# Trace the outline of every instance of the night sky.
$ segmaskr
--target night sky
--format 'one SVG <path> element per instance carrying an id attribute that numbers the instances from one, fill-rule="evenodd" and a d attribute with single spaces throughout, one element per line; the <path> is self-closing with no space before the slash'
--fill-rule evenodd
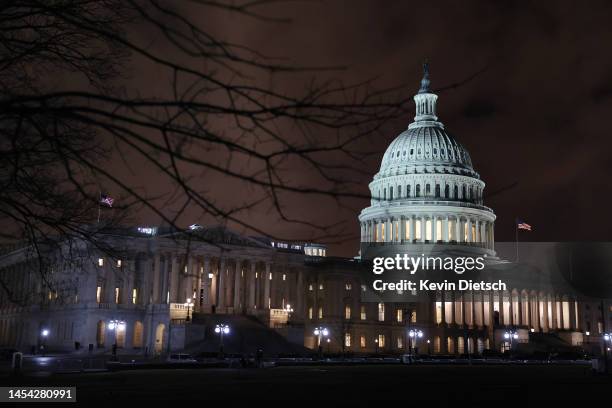
<path id="1" fill-rule="evenodd" d="M 612 113 L 612 1 L 556 1 L 552 2 L 480 1 L 440 2 L 347 0 L 342 1 L 292 2 L 274 4 L 265 8 L 267 12 L 292 19 L 292 23 L 270 23 L 229 16 L 226 20 L 202 15 L 202 23 L 214 25 L 220 35 L 299 65 L 346 66 L 344 70 L 319 75 L 332 75 L 350 83 L 377 76 L 380 86 L 407 85 L 405 98 L 410 98 L 418 90 L 423 60 L 430 61 L 432 88 L 441 88 L 478 74 L 461 86 L 439 92 L 438 115 L 450 133 L 469 150 L 475 167 L 486 184 L 485 203 L 497 213 L 496 241 L 514 240 L 514 218 L 519 217 L 533 226 L 533 233 L 521 233 L 521 240 L 544 241 L 607 240 L 612 221 L 606 210 L 612 200 L 609 176 L 612 172 L 610 117 Z M 369 200 L 344 199 L 337 202 L 312 196 L 293 198 L 292 212 L 303 216 L 342 221 L 354 237 L 330 245 L 330 255 L 354 256 L 357 252 L 359 231 L 357 215 Z M 411 121 L 414 115 L 412 111 L 403 118 L 388 124 L 384 137 L 377 136 L 367 143 L 375 157 L 364 165 L 369 176 L 363 178 L 363 194 L 376 171 L 386 147 Z M 280 223 L 263 207 L 251 216 L 273 234 L 301 237 L 310 233 L 304 227 Z M 299 89 L 306 77 L 297 76 L 273 85 Z M 222 183 L 206 180 L 220 199 L 229 194 Z M 156 74 L 145 69 L 134 83 L 150 81 Z M 153 188 L 146 177 L 136 177 L 143 187 Z M 515 186 L 487 199 L 486 194 L 511 186 Z M 141 222 L 155 222 L 155 218 L 142 214 Z M 190 215 L 195 221 L 199 215 L 195 211 Z"/>

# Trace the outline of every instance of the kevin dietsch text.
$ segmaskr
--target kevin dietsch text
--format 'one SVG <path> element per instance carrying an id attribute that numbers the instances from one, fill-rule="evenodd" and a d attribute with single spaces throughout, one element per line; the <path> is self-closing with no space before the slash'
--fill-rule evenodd
<path id="1" fill-rule="evenodd" d="M 441 290 L 448 291 L 502 291 L 507 289 L 505 283 L 500 280 L 493 282 L 477 281 L 462 279 L 455 282 L 450 282 L 446 280 L 439 282 L 434 282 L 430 280 L 424 279 L 414 281 L 404 279 L 394 282 L 386 282 L 382 280 L 374 280 L 373 285 L 373 289 L 377 291 L 395 291 L 399 293 L 405 292 L 426 291 L 437 291 Z"/>

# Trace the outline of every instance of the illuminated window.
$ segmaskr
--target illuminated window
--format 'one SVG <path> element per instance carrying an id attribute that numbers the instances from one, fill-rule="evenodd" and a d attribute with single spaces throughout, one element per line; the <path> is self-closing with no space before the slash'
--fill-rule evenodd
<path id="1" fill-rule="evenodd" d="M 321 319 L 323 318 L 323 307 L 320 306 L 318 309 L 318 318 Z"/>
<path id="2" fill-rule="evenodd" d="M 411 239 L 410 232 L 410 222 L 411 221 L 407 220 L 405 222 L 405 238 L 406 240 L 410 240 Z"/>
<path id="3" fill-rule="evenodd" d="M 397 337 L 397 347 L 398 349 L 402 349 L 403 347 L 403 338 L 401 337 Z"/>
<path id="4" fill-rule="evenodd" d="M 99 258 L 98 261 L 98 266 L 102 267 L 104 264 L 104 260 L 103 258 Z"/>
<path id="5" fill-rule="evenodd" d="M 378 320 L 380 321 L 384 321 L 385 319 L 385 307 L 384 303 L 378 303 Z"/>
<path id="6" fill-rule="evenodd" d="M 442 222 L 441 220 L 437 220 L 436 223 L 436 234 L 437 240 L 443 240 L 442 226 Z"/>
<path id="7" fill-rule="evenodd" d="M 345 319 L 351 319 L 351 309 L 350 305 L 346 305 L 345 308 Z"/>
<path id="8" fill-rule="evenodd" d="M 425 224 L 425 234 L 426 234 L 425 238 L 426 240 L 431 241 L 432 239 L 432 221 L 428 219 Z"/>
<path id="9" fill-rule="evenodd" d="M 308 317 L 311 321 L 313 318 L 313 307 L 309 307 L 308 310 Z"/>
<path id="10" fill-rule="evenodd" d="M 397 322 L 402 323 L 403 321 L 403 310 L 401 309 L 397 309 L 396 312 L 396 316 Z"/>
<path id="11" fill-rule="evenodd" d="M 378 347 L 383 348 L 385 347 L 385 335 L 383 334 L 379 334 L 378 337 Z"/>
<path id="12" fill-rule="evenodd" d="M 360 346 L 361 348 L 365 348 L 367 345 L 366 341 L 366 337 L 363 335 L 361 335 L 360 338 Z"/>
<path id="13" fill-rule="evenodd" d="M 132 292 L 132 304 L 136 304 L 137 302 L 137 290 L 135 287 Z"/>
<path id="14" fill-rule="evenodd" d="M 366 320 L 367 318 L 366 309 L 365 305 L 361 305 L 360 308 L 360 316 L 361 320 Z"/>
<path id="15" fill-rule="evenodd" d="M 344 338 L 345 347 L 351 347 L 351 334 L 349 333 L 345 333 L 345 340 Z"/>
<path id="16" fill-rule="evenodd" d="M 324 287 L 323 283 L 320 283 L 319 286 L 319 290 L 323 290 L 324 288 Z"/>
<path id="17" fill-rule="evenodd" d="M 452 337 L 447 337 L 447 352 L 450 354 L 455 354 L 454 341 Z"/>
<path id="18" fill-rule="evenodd" d="M 286 281 L 286 274 L 283 274 L 282 276 L 282 280 L 285 281 Z"/>
<path id="19" fill-rule="evenodd" d="M 122 265 L 122 260 L 118 259 L 117 262 L 117 267 L 119 267 L 119 269 Z"/>
<path id="20" fill-rule="evenodd" d="M 345 285 L 345 290 L 350 291 L 352 288 L 352 284 L 347 282 Z"/>
<path id="21" fill-rule="evenodd" d="M 120 289 L 121 288 L 117 287 L 115 289 L 115 303 L 118 304 L 120 303 Z"/>
<path id="22" fill-rule="evenodd" d="M 270 281 L 271 280 L 273 279 L 273 276 L 271 272 L 270 272 L 268 277 Z"/>
<path id="23" fill-rule="evenodd" d="M 410 319 L 411 323 L 416 323 L 417 321 L 417 314 L 416 310 L 412 310 L 411 313 Z"/>
<path id="24" fill-rule="evenodd" d="M 101 286 L 97 286 L 96 291 L 96 301 L 97 303 L 101 303 L 102 289 L 102 287 Z"/>
<path id="25" fill-rule="evenodd" d="M 415 220 L 415 238 L 416 240 L 420 240 L 422 239 L 421 234 L 421 222 L 423 222 L 419 219 Z"/>
<path id="26" fill-rule="evenodd" d="M 440 324 L 441 322 L 442 324 L 442 302 L 436 302 L 436 323 Z"/>
<path id="27" fill-rule="evenodd" d="M 309 284 L 309 288 L 308 286 L 309 291 L 313 291 L 313 285 L 311 284 Z"/>
<path id="28" fill-rule="evenodd" d="M 385 223 L 380 223 L 381 227 L 380 242 L 384 242 L 385 240 Z"/>

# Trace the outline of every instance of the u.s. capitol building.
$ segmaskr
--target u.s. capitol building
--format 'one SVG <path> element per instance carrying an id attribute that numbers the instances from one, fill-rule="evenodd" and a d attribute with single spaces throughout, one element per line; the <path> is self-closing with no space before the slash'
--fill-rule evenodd
<path id="1" fill-rule="evenodd" d="M 447 354 L 479 353 L 486 349 L 500 350 L 516 347 L 534 351 L 551 340 L 597 352 L 606 326 L 610 327 L 610 302 L 594 299 L 574 289 L 563 270 L 548 260 L 557 259 L 563 244 L 496 244 L 494 239 L 495 213 L 483 203 L 485 184 L 473 167 L 469 152 L 446 130 L 436 113 L 437 96 L 431 91 L 427 70 L 414 100 L 417 108 L 413 123 L 389 144 L 378 172 L 370 184 L 371 204 L 358 215 L 361 234 L 360 256 L 351 259 L 330 257 L 322 244 L 279 242 L 265 238 L 240 235 L 226 228 L 194 225 L 184 230 L 150 226 L 108 231 L 108 246 L 116 250 L 103 252 L 82 241 L 71 249 L 71 256 L 51 256 L 49 266 L 43 272 L 32 248 L 25 246 L 3 251 L 0 262 L 0 345 L 28 351 L 43 344 L 50 350 L 107 354 L 115 343 L 121 353 L 157 355 L 180 349 L 192 350 L 217 340 L 213 328 L 218 322 L 230 322 L 240 334 L 240 340 L 228 343 L 237 353 L 266 345 L 260 332 L 256 340 L 250 333 L 265 330 L 291 344 L 315 350 L 322 340 L 325 351 L 360 353 L 404 353 L 410 344 L 421 352 Z M 375 257 L 391 257 L 399 253 L 486 257 L 493 271 L 478 277 L 507 283 L 506 290 L 469 291 L 455 290 L 431 290 L 421 296 L 376 301 L 364 277 Z M 423 335 L 411 344 L 409 331 L 420 331 Z M 327 337 L 315 336 L 315 328 L 326 328 Z M 517 249 L 521 252 L 520 262 L 514 262 Z"/>

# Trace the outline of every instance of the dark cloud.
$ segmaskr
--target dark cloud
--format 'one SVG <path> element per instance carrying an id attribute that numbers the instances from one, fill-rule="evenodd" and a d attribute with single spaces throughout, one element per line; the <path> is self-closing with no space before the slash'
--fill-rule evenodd
<path id="1" fill-rule="evenodd" d="M 606 52 L 612 44 L 612 2 L 603 0 L 584 3 L 572 1 L 544 1 L 532 2 L 504 1 L 418 2 L 346 0 L 340 1 L 273 3 L 274 15 L 285 15 L 294 19 L 290 25 L 231 19 L 213 21 L 213 25 L 223 36 L 271 55 L 284 57 L 298 65 L 347 66 L 345 70 L 328 74 L 350 83 L 378 76 L 378 86 L 413 84 L 407 98 L 418 89 L 422 62 L 427 59 L 431 66 L 432 87 L 437 89 L 463 81 L 487 67 L 485 71 L 459 86 L 439 92 L 438 114 L 449 130 L 469 150 L 476 169 L 487 184 L 487 191 L 503 190 L 486 201 L 497 213 L 496 240 L 514 240 L 514 218 L 518 216 L 535 226 L 534 231 L 522 239 L 551 241 L 568 240 L 608 240 L 612 219 L 600 210 L 612 201 L 612 188 L 607 178 L 611 170 L 612 139 L 609 135 L 609 113 L 612 108 L 612 85 L 609 75 L 612 69 L 612 53 Z M 345 200 L 341 203 L 309 196 L 294 200 L 291 211 L 342 222 L 355 232 L 354 239 L 332 245 L 331 254 L 351 256 L 358 250 L 358 210 L 368 205 L 368 200 Z M 361 181 L 363 193 L 378 168 L 385 148 L 412 120 L 413 114 L 407 114 L 403 120 L 388 124 L 386 137 L 372 138 L 363 147 L 373 153 L 373 159 L 362 164 L 367 175 Z M 300 89 L 308 78 L 298 77 L 280 82 L 270 81 L 275 86 L 293 90 Z M 275 224 L 289 235 L 292 227 Z M 271 224 L 263 211 L 258 217 Z M 227 192 L 217 185 L 220 198 Z"/>

